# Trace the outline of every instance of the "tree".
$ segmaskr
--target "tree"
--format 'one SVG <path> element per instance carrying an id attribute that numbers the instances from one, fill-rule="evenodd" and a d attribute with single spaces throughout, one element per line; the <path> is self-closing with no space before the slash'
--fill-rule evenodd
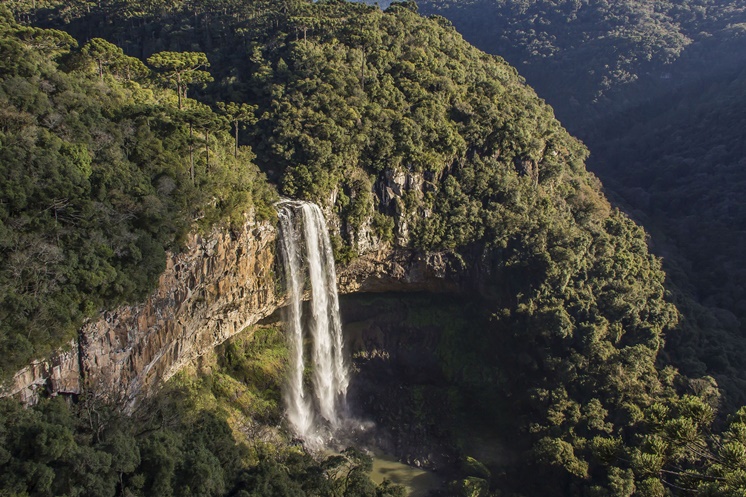
<path id="1" fill-rule="evenodd" d="M 74 38 L 66 32 L 53 29 L 44 29 L 33 27 L 19 27 L 16 31 L 17 37 L 24 43 L 33 49 L 38 50 L 54 58 L 61 54 L 69 52 L 70 49 L 79 46 Z"/>
<path id="2" fill-rule="evenodd" d="M 82 53 L 93 60 L 97 66 L 99 77 L 103 80 L 104 69 L 109 68 L 112 73 L 128 79 L 132 77 L 145 75 L 148 71 L 145 65 L 138 59 L 132 57 L 126 56 L 121 48 L 101 38 L 93 38 L 82 48 Z"/>
<path id="3" fill-rule="evenodd" d="M 220 117 L 213 113 L 211 109 L 207 106 L 198 102 L 192 106 L 185 112 L 185 120 L 189 123 L 190 163 L 190 173 L 193 185 L 195 181 L 193 150 L 193 128 L 196 127 L 202 130 L 204 134 L 205 151 L 206 159 L 206 167 L 209 172 L 209 165 L 210 151 L 209 147 L 210 137 L 210 131 L 225 122 Z"/>
<path id="4" fill-rule="evenodd" d="M 226 104 L 219 101 L 218 106 L 220 109 L 233 124 L 235 129 L 235 137 L 234 156 L 237 156 L 239 139 L 239 123 L 255 124 L 257 120 L 254 114 L 257 108 L 257 105 L 241 104 L 237 104 L 233 102 Z"/>
<path id="5" fill-rule="evenodd" d="M 147 59 L 148 63 L 158 70 L 163 72 L 163 80 L 176 88 L 178 99 L 178 108 L 182 110 L 182 99 L 186 99 L 188 85 L 203 84 L 214 80 L 208 71 L 201 70 L 210 66 L 206 54 L 201 52 L 175 52 L 165 51 L 154 54 Z"/>
<path id="6" fill-rule="evenodd" d="M 376 487 L 366 475 L 372 470 L 372 458 L 354 447 L 349 447 L 337 455 L 329 456 L 321 463 L 321 467 L 332 484 L 333 495 L 348 497 L 368 495 L 375 495 Z"/>

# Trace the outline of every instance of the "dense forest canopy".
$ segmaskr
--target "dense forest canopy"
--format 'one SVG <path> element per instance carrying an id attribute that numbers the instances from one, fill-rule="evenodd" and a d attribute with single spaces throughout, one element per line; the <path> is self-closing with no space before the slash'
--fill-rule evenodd
<path id="1" fill-rule="evenodd" d="M 605 122 L 605 128 L 614 137 L 597 147 L 598 155 L 609 159 L 604 163 L 595 162 L 598 172 L 608 178 L 607 184 L 640 220 L 652 230 L 658 251 L 666 256 L 668 272 L 680 288 L 685 333 L 679 334 L 670 348 L 682 369 L 693 374 L 707 373 L 715 376 L 732 397 L 743 403 L 745 393 L 743 353 L 746 348 L 743 337 L 746 315 L 743 273 L 746 262 L 744 249 L 743 228 L 746 219 L 742 202 L 744 142 L 744 112 L 743 90 L 746 86 L 745 74 L 742 67 L 731 74 L 717 76 L 704 82 L 681 90 L 655 103 L 620 114 L 617 120 Z M 627 134 L 618 132 L 625 122 L 629 126 Z"/>
<path id="2" fill-rule="evenodd" d="M 648 1 L 628 0 L 610 2 L 594 1 L 563 1 L 471 0 L 462 1 L 424 0 L 419 2 L 422 13 L 443 15 L 448 18 L 469 41 L 487 52 L 501 55 L 518 68 L 539 93 L 551 103 L 564 123 L 584 138 L 592 134 L 591 124 L 597 119 L 688 83 L 699 81 L 744 61 L 746 8 L 741 2 L 704 0 L 673 1 L 663 0 Z"/>
<path id="3" fill-rule="evenodd" d="M 729 401 L 741 403 L 746 399 L 746 375 L 741 358 L 746 348 L 743 336 L 746 319 L 742 268 L 746 266 L 743 247 L 743 215 L 738 200 L 744 179 L 742 170 L 744 117 L 743 104 L 746 10 L 741 2 L 728 1 L 648 2 L 526 2 L 488 0 L 456 2 L 429 0 L 420 2 L 421 11 L 447 16 L 470 42 L 511 62 L 556 110 L 564 124 L 585 140 L 592 152 L 589 167 L 600 175 L 612 196 L 652 232 L 656 253 L 663 255 L 684 316 L 681 333 L 670 339 L 667 354 L 689 374 L 712 374 L 727 391 Z"/>
<path id="4" fill-rule="evenodd" d="M 741 413 L 732 418 L 722 434 L 711 434 L 719 397 L 713 380 L 682 377 L 672 368 L 655 368 L 665 335 L 675 333 L 679 313 L 666 299 L 661 262 L 648 252 L 644 231 L 606 201 L 595 178 L 585 170 L 586 148 L 559 125 L 551 110 L 504 59 L 483 53 L 466 43 L 446 19 L 419 17 L 414 2 L 395 2 L 386 10 L 334 0 L 313 3 L 299 0 L 237 2 L 214 0 L 201 2 L 10 2 L 18 22 L 3 8 L 0 96 L 7 116 L 2 131 L 3 203 L 2 342 L 8 350 L 24 350 L 4 366 L 5 374 L 70 336 L 82 317 L 145 294 L 162 267 L 164 249 L 175 249 L 195 222 L 205 228 L 223 220 L 239 222 L 250 205 L 267 218 L 274 190 L 259 171 L 265 172 L 283 194 L 319 202 L 334 220 L 337 259 L 344 263 L 370 247 L 398 244 L 418 251 L 442 251 L 476 284 L 480 325 L 455 336 L 440 356 L 452 384 L 480 401 L 470 407 L 486 419 L 510 411 L 519 459 L 493 484 L 514 495 L 663 495 L 677 487 L 722 496 L 742 493 L 746 444 Z M 164 467 L 163 494 L 231 495 L 230 481 L 197 491 L 183 486 L 193 459 L 207 472 L 226 466 L 210 456 L 212 439 L 186 442 L 178 434 L 158 433 L 159 440 L 143 439 L 140 454 L 179 448 L 173 461 L 153 458 L 142 475 L 133 456 L 124 470 L 98 464 L 80 470 L 85 480 L 95 468 L 107 468 L 106 495 L 128 488 L 137 496 L 162 488 L 156 469 Z M 302 474 L 300 486 L 318 474 L 312 462 L 279 458 L 253 466 L 245 480 L 249 495 L 273 495 L 272 474 Z M 25 440 L 19 433 L 43 431 L 59 405 L 49 404 L 29 413 L 8 408 L 5 425 L 9 440 Z M 43 492 L 31 489 L 33 478 L 14 480 L 19 492 L 51 496 L 71 464 L 55 451 L 44 452 L 39 471 L 47 475 Z M 46 264 L 21 265 L 27 246 L 45 247 L 58 258 Z M 22 442 L 13 443 L 0 462 L 31 467 Z M 390 198 L 383 195 L 389 177 L 410 177 L 402 191 Z M 76 420 L 63 419 L 62 440 L 77 436 Z M 98 438 L 87 438 L 81 450 L 99 452 Z M 361 496 L 389 492 L 361 484 Z M 353 455 L 337 464 L 366 466 Z M 310 493 L 346 495 L 311 487 Z"/>

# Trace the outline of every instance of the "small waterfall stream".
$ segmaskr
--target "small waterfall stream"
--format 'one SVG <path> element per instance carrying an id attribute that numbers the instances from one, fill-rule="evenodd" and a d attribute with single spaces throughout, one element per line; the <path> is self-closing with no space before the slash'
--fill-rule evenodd
<path id="1" fill-rule="evenodd" d="M 285 394 L 288 419 L 297 435 L 306 440 L 317 435 L 322 426 L 329 425 L 333 430 L 339 427 L 341 420 L 340 410 L 343 406 L 349 381 L 349 373 L 343 352 L 343 342 L 333 254 L 326 224 L 321 210 L 314 204 L 300 201 L 282 200 L 278 205 L 280 225 L 280 246 L 289 300 L 286 319 L 290 354 L 290 376 Z M 304 369 L 308 364 L 313 368 L 311 385 L 304 384 Z M 304 316 L 303 299 L 306 292 L 310 293 L 310 316 Z M 310 358 L 306 357 L 304 341 L 307 336 L 312 342 Z"/>

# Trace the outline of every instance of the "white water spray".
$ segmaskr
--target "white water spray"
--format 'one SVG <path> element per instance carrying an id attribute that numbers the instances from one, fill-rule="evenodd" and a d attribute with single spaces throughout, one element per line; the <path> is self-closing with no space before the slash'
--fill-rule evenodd
<path id="1" fill-rule="evenodd" d="M 308 433 L 313 424 L 313 414 L 310 399 L 306 397 L 303 381 L 303 354 L 302 298 L 304 281 L 301 272 L 301 261 L 299 251 L 299 242 L 292 212 L 288 209 L 279 209 L 281 251 L 284 258 L 285 279 L 290 300 L 290 304 L 287 308 L 286 323 L 290 353 L 291 373 L 285 395 L 285 401 L 287 406 L 288 418 L 295 431 L 302 436 Z"/>
<path id="2" fill-rule="evenodd" d="M 289 422 L 300 437 L 306 439 L 317 433 L 320 427 L 314 411 L 334 429 L 338 428 L 340 423 L 340 409 L 344 402 L 349 381 L 349 374 L 343 352 L 343 342 L 333 254 L 326 224 L 321 210 L 314 204 L 297 201 L 283 200 L 278 205 L 279 210 L 281 247 L 285 276 L 290 303 L 287 309 L 287 332 L 290 348 L 291 373 L 285 397 Z M 304 350 L 304 322 L 302 301 L 306 288 L 305 279 L 306 271 L 308 275 L 310 318 L 305 320 L 312 343 L 311 357 L 313 401 L 307 395 L 303 377 L 306 360 Z"/>

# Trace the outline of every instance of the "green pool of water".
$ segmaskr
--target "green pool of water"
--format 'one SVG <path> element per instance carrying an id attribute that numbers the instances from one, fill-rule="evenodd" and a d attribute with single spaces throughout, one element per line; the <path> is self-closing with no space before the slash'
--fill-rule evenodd
<path id="1" fill-rule="evenodd" d="M 442 481 L 438 476 L 431 472 L 401 463 L 391 456 L 383 454 L 373 455 L 373 468 L 370 475 L 371 479 L 378 485 L 386 478 L 394 483 L 407 487 L 409 497 L 424 497 L 431 490 L 438 488 L 442 485 Z"/>

